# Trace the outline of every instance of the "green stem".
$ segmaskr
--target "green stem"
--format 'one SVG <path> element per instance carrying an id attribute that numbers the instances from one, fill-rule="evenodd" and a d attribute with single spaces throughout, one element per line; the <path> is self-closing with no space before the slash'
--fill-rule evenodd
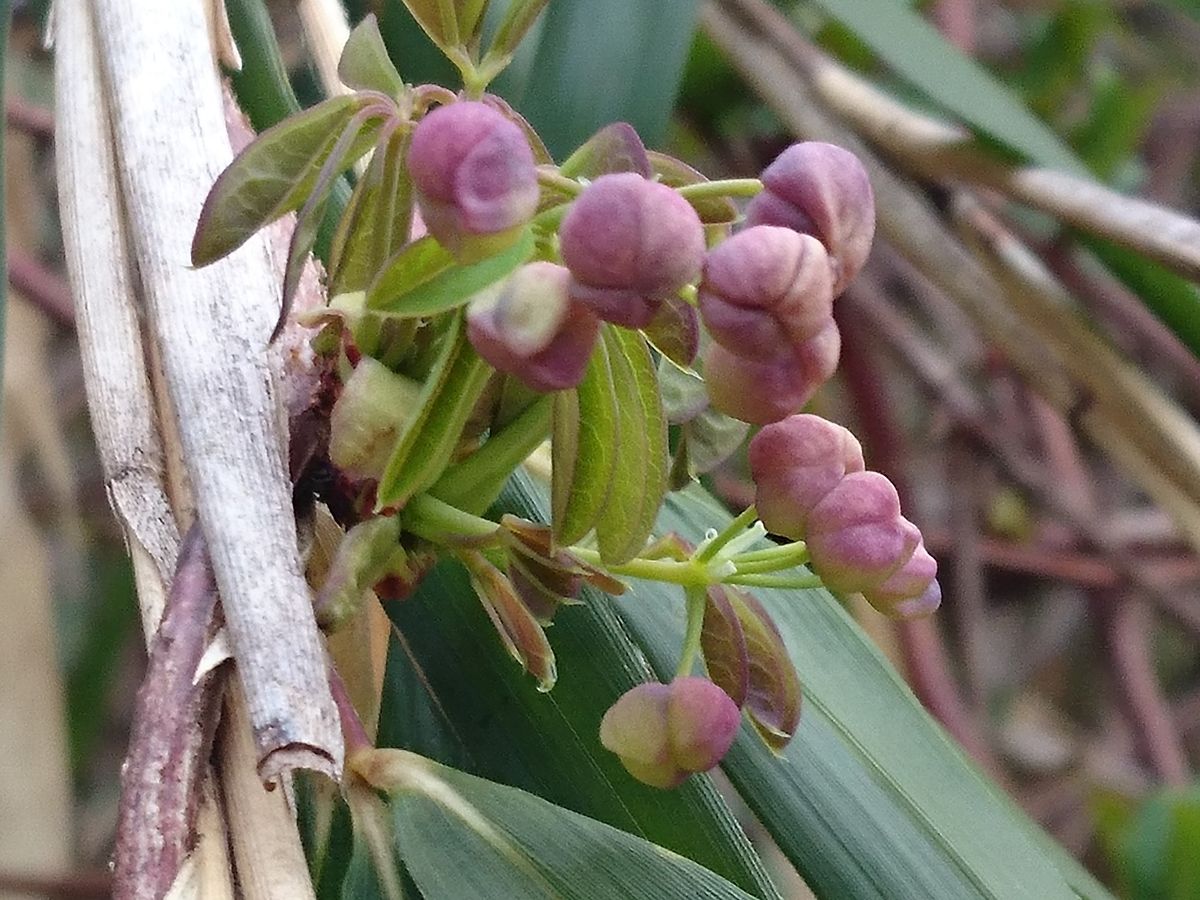
<path id="1" fill-rule="evenodd" d="M 598 552 L 589 548 L 569 547 L 569 553 L 590 564 L 597 566 L 614 575 L 673 583 L 688 587 L 706 587 L 711 581 L 704 568 L 695 564 L 692 560 L 680 561 L 665 559 L 635 559 L 625 564 L 611 565 L 605 563 Z"/>
<path id="2" fill-rule="evenodd" d="M 736 196 L 743 197 L 752 197 L 761 192 L 764 184 L 758 179 L 750 178 L 742 178 L 700 182 L 676 188 L 677 192 L 685 198 L 691 200 Z"/>
<path id="3" fill-rule="evenodd" d="M 769 555 L 757 555 L 753 559 L 747 558 L 750 554 L 739 555 L 731 558 L 737 569 L 737 574 L 765 573 L 793 568 L 808 562 L 809 556 L 806 546 L 801 543 L 774 548 Z"/>
<path id="4" fill-rule="evenodd" d="M 557 170 L 547 167 L 538 167 L 537 172 L 537 178 L 540 185 L 558 190 L 573 196 L 579 195 L 584 190 L 584 185 L 574 179 L 561 175 Z"/>
<path id="5" fill-rule="evenodd" d="M 695 556 L 697 562 L 704 563 L 714 558 L 721 549 L 744 532 L 757 518 L 757 512 L 755 506 L 751 505 L 734 519 L 717 535 L 713 539 L 702 546 Z"/>
<path id="6" fill-rule="evenodd" d="M 544 441 L 549 431 L 553 407 L 553 396 L 548 394 L 538 398 L 506 426 L 491 437 L 476 451 L 461 462 L 448 468 L 427 493 L 453 505 L 483 510 L 488 507 L 513 470 L 522 462 Z"/>
<path id="7" fill-rule="evenodd" d="M 679 664 L 675 674 L 676 678 L 691 675 L 695 659 L 700 649 L 706 600 L 706 593 L 703 587 L 688 587 L 686 594 L 687 619 L 685 639 Z"/>
<path id="8" fill-rule="evenodd" d="M 495 535 L 499 527 L 496 523 L 464 511 L 427 494 L 422 494 L 413 498 L 400 513 L 404 529 L 428 540 L 443 544 L 452 543 L 461 538 L 485 538 Z"/>

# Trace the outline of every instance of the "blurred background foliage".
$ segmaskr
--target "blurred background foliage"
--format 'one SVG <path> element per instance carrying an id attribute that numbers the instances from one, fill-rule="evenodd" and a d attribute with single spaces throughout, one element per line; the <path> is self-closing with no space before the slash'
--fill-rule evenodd
<path id="1" fill-rule="evenodd" d="M 1012 311 L 972 309 L 889 234 L 882 235 L 864 285 L 839 305 L 845 343 L 843 372 L 813 406 L 863 435 L 869 461 L 902 485 L 942 567 L 946 605 L 932 627 L 895 627 L 851 609 L 929 709 L 1018 803 L 1118 895 L 1134 898 L 1200 898 L 1200 794 L 1192 782 L 1200 751 L 1200 575 L 1188 472 L 1199 460 L 1119 452 L 1087 425 L 1095 384 L 1059 396 L 1050 312 L 1024 319 L 1023 361 L 987 327 Z M 750 34 L 752 15 L 767 11 L 780 47 L 794 36 L 805 54 L 823 54 L 917 113 L 964 126 L 995 161 L 1081 174 L 1191 216 L 1200 211 L 1200 4 L 1186 0 L 827 0 L 777 3 L 686 0 L 551 0 L 550 9 L 496 89 L 531 120 L 558 160 L 609 120 L 631 121 L 650 145 L 674 153 L 713 177 L 755 174 L 796 136 L 789 111 L 721 27 L 730 23 Z M 0 475 L 0 590 L 8 617 L 0 660 L 0 896 L 104 896 L 120 760 L 143 655 L 127 563 L 90 441 L 55 218 L 50 60 L 38 41 L 45 4 L 17 4 L 6 63 L 9 284 Z M 1151 386 L 1130 395 L 1153 411 L 1165 399 L 1184 422 L 1166 429 L 1168 451 L 1188 455 L 1200 401 L 1200 297 L 1193 282 L 1141 253 L 981 185 L 972 195 L 1065 290 L 1059 298 L 1092 342 L 1070 344 L 1082 371 L 1129 363 Z M 239 99 L 259 129 L 324 95 L 301 19 L 290 2 L 227 1 L 246 67 L 233 81 Z M 453 83 L 455 75 L 397 0 L 346 0 L 349 21 L 374 11 L 391 54 L 407 81 Z M 953 230 L 961 180 L 932 178 L 878 140 L 873 148 Z M 743 459 L 736 458 L 704 480 L 733 505 L 752 497 Z M 747 830 L 764 845 L 774 875 L 798 897 L 807 891 L 746 811 Z M 505 3 L 496 2 L 486 27 L 494 27 Z"/>

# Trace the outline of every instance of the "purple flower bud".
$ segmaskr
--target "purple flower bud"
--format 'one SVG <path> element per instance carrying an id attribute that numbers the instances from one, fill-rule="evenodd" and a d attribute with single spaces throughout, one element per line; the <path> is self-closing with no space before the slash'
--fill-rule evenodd
<path id="1" fill-rule="evenodd" d="M 840 336 L 835 323 L 831 318 L 820 332 L 795 348 L 789 358 L 767 362 L 753 361 L 734 354 L 716 342 L 709 346 L 704 357 L 704 378 L 712 406 L 720 412 L 749 423 L 763 425 L 780 420 L 800 410 L 835 370 L 840 350 Z"/>
<path id="2" fill-rule="evenodd" d="M 833 298 L 829 259 L 818 239 L 785 228 L 758 226 L 745 230 L 717 246 L 706 258 L 698 296 L 703 321 L 715 340 L 728 350 L 747 359 L 766 361 L 788 357 L 794 348 L 820 332 L 831 319 Z"/>
<path id="3" fill-rule="evenodd" d="M 522 266 L 507 279 L 485 290 L 472 301 L 468 310 L 468 337 L 479 354 L 497 369 L 517 376 L 534 390 L 546 392 L 573 387 L 582 379 L 598 333 L 599 322 L 591 312 L 568 297 L 569 273 L 564 267 L 541 261 Z"/>
<path id="4" fill-rule="evenodd" d="M 491 106 L 481 102 L 461 101 L 434 109 L 420 121 L 414 131 L 408 157 L 408 166 L 421 216 L 427 228 L 437 241 L 465 262 L 477 261 L 506 247 L 519 237 L 520 229 L 535 213 L 539 196 L 534 156 L 520 127 Z"/>
<path id="5" fill-rule="evenodd" d="M 733 699 L 706 678 L 688 676 L 675 679 L 671 684 L 646 683 L 627 691 L 606 713 L 600 725 L 600 740 L 605 747 L 619 756 L 624 766 L 636 779 L 655 787 L 674 788 L 692 773 L 705 771 L 718 764 L 730 747 L 740 724 L 741 714 Z"/>
<path id="6" fill-rule="evenodd" d="M 878 587 L 912 555 L 921 539 L 919 530 L 900 515 L 899 498 L 892 483 L 882 474 L 870 471 L 849 473 L 813 507 L 807 519 L 805 538 L 814 569 L 831 589 L 846 593 L 870 591 Z"/>
<path id="7" fill-rule="evenodd" d="M 571 295 L 591 308 L 600 318 L 626 327 L 641 328 L 649 323 L 662 302 L 698 277 L 705 250 L 704 228 L 694 208 L 673 189 L 632 172 L 603 175 L 590 184 L 574 202 L 562 222 L 559 234 L 562 257 L 572 276 Z"/>
<path id="8" fill-rule="evenodd" d="M 864 463 L 860 443 L 846 428 L 815 415 L 805 414 L 792 416 L 763 428 L 749 444 L 749 462 L 756 489 L 756 505 L 759 516 L 769 531 L 798 540 L 804 537 L 805 521 L 812 508 L 836 486 L 847 473 L 864 471 Z"/>
<path id="9" fill-rule="evenodd" d="M 936 579 L 937 563 L 924 547 L 923 540 L 919 540 L 911 556 L 879 585 L 863 592 L 873 607 L 883 614 L 898 618 L 907 618 L 932 613 L 940 603 L 941 593 Z"/>
<path id="10" fill-rule="evenodd" d="M 862 267 L 869 253 L 875 226 L 874 198 L 869 179 L 857 156 L 840 147 L 822 142 L 803 142 L 788 147 L 762 174 L 765 190 L 753 199 L 746 209 L 746 224 L 783 226 L 818 238 L 827 249 L 833 268 L 834 296 L 839 295 Z"/>

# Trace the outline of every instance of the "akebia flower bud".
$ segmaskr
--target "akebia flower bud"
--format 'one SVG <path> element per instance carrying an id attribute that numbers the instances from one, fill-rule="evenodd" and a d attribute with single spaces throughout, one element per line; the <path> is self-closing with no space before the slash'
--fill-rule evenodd
<path id="1" fill-rule="evenodd" d="M 773 533 L 797 540 L 804 538 L 807 515 L 848 473 L 865 471 L 861 445 L 848 429 L 815 415 L 804 414 L 792 416 L 764 427 L 749 444 L 748 454 L 751 473 L 756 486 L 756 509 L 765 527 Z"/>
<path id="2" fill-rule="evenodd" d="M 617 173 L 599 177 L 574 201 L 563 220 L 559 233 L 562 258 L 571 273 L 571 296 L 590 307 L 600 318 L 626 327 L 641 328 L 651 321 L 662 302 L 699 276 L 705 249 L 704 228 L 694 208 L 671 187 L 647 180 L 637 173 Z"/>
<path id="3" fill-rule="evenodd" d="M 840 336 L 835 323 L 831 318 L 821 331 L 793 349 L 789 356 L 765 362 L 755 361 L 736 355 L 718 343 L 711 344 L 704 355 L 704 379 L 712 406 L 720 412 L 749 423 L 763 425 L 780 420 L 800 410 L 835 371 L 840 351 Z"/>
<path id="4" fill-rule="evenodd" d="M 482 292 L 471 303 L 468 309 L 468 337 L 479 354 L 497 369 L 517 376 L 534 390 L 551 391 L 574 387 L 582 379 L 598 333 L 599 322 L 591 312 L 568 297 L 569 272 L 561 266 L 539 261 L 522 266 L 506 279 Z"/>
<path id="5" fill-rule="evenodd" d="M 688 676 L 677 678 L 669 684 L 653 683 L 642 684 L 625 693 L 604 715 L 600 728 L 600 740 L 605 747 L 619 756 L 624 766 L 635 778 L 654 787 L 669 788 L 676 786 L 692 773 L 706 771 L 718 764 L 730 747 L 740 724 L 741 714 L 736 704 L 724 691 L 705 678 Z"/>
<path id="6" fill-rule="evenodd" d="M 833 297 L 830 263 L 824 248 L 816 238 L 784 228 L 758 226 L 743 231 L 720 244 L 706 256 L 698 294 L 699 308 L 708 331 L 719 344 L 738 356 L 761 362 L 786 358 L 801 344 L 816 335 L 831 321 Z"/>
<path id="7" fill-rule="evenodd" d="M 430 234 L 463 262 L 477 261 L 511 244 L 536 211 L 539 195 L 535 162 L 528 142 L 520 127 L 490 105 L 473 101 L 460 101 L 437 108 L 423 117 L 414 130 L 407 162 L 421 216 Z"/>
<path id="8" fill-rule="evenodd" d="M 835 145 L 819 142 L 805 142 L 791 145 L 762 174 L 764 190 L 751 201 L 746 210 L 746 224 L 783 226 L 818 238 L 825 247 L 832 262 L 834 296 L 840 294 L 863 266 L 869 253 L 875 226 L 874 198 L 869 179 L 861 163 L 853 153 Z"/>
<path id="9" fill-rule="evenodd" d="M 937 564 L 920 539 L 911 556 L 879 585 L 863 592 L 869 603 L 881 613 L 897 618 L 909 618 L 932 613 L 940 604 L 941 596 L 940 587 L 936 580 Z"/>
<path id="10" fill-rule="evenodd" d="M 921 539 L 919 530 L 900 515 L 899 498 L 892 483 L 880 473 L 866 471 L 848 474 L 814 506 L 808 515 L 804 538 L 808 546 L 813 568 L 829 588 L 842 592 L 868 592 L 878 587 L 912 556 Z"/>

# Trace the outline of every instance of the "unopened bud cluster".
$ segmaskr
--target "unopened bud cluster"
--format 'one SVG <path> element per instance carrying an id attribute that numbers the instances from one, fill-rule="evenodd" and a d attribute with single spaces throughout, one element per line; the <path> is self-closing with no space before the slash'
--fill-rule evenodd
<path id="1" fill-rule="evenodd" d="M 865 469 L 860 445 L 849 431 L 816 415 L 795 415 L 763 428 L 750 443 L 749 460 L 756 489 L 756 506 L 762 522 L 770 532 L 806 542 L 813 568 L 829 588 L 844 593 L 861 593 L 877 610 L 893 617 L 911 617 L 932 613 L 941 602 L 935 562 L 925 548 L 919 528 L 901 515 L 899 496 L 890 481 L 883 475 Z"/>

